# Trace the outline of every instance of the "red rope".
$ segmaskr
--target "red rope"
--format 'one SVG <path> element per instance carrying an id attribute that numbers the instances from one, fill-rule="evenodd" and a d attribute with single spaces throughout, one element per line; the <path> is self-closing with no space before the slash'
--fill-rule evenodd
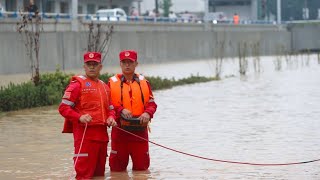
<path id="1" fill-rule="evenodd" d="M 153 144 L 166 149 L 182 154 L 198 158 L 202 159 L 207 160 L 218 162 L 228 163 L 237 164 L 247 165 L 260 166 L 282 166 L 293 165 L 310 163 L 320 161 L 320 159 L 316 159 L 314 160 L 297 162 L 283 163 L 255 163 L 247 162 L 233 161 L 216 159 L 199 156 L 184 152 L 159 144 L 152 141 L 139 136 L 130 132 L 125 130 L 118 127 L 114 127 L 112 128 L 116 128 L 122 131 L 132 135 L 145 141 L 147 141 Z"/>
<path id="2" fill-rule="evenodd" d="M 87 128 L 87 124 L 86 122 L 85 127 L 81 141 L 79 149 L 77 154 L 74 154 L 77 156 L 75 161 L 74 164 L 72 171 L 70 175 L 69 179 L 72 179 L 73 173 L 75 170 L 75 169 L 78 159 L 79 156 L 82 148 L 82 146 L 86 132 Z"/>

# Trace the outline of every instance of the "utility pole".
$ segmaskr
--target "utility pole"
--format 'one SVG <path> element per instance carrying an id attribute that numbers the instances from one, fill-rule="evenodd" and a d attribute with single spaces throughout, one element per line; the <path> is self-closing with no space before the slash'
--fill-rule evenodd
<path id="1" fill-rule="evenodd" d="M 303 16 L 302 16 L 304 20 L 310 19 L 309 18 L 309 11 L 307 3 L 307 0 L 304 0 L 304 1 Z"/>
<path id="2" fill-rule="evenodd" d="M 72 31 L 78 31 L 78 0 L 72 0 L 72 23 L 71 21 L 72 26 L 72 28 L 71 26 Z"/>
<path id="3" fill-rule="evenodd" d="M 209 14 L 209 0 L 204 0 L 204 21 L 207 22 L 209 21 L 209 16 L 208 18 Z"/>
<path id="4" fill-rule="evenodd" d="M 209 20 L 209 0 L 204 0 L 204 4 L 205 2 L 204 7 L 204 19 L 203 19 L 205 23 L 204 22 L 204 27 L 206 31 L 209 30 L 209 22 L 208 24 Z"/>
<path id="5" fill-rule="evenodd" d="M 277 24 L 281 24 L 281 0 L 277 0 Z"/>
<path id="6" fill-rule="evenodd" d="M 138 6 L 138 11 L 140 17 L 142 13 L 141 12 L 141 4 L 142 0 L 137 0 Z"/>
<path id="7" fill-rule="evenodd" d="M 159 7 L 158 0 L 155 0 L 155 8 L 156 12 L 154 12 L 158 14 L 159 10 L 158 12 Z"/>

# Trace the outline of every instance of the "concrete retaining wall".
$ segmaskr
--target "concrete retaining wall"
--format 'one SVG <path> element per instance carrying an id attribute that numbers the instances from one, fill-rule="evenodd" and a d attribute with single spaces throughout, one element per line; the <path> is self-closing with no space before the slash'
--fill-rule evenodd
<path id="1" fill-rule="evenodd" d="M 279 48 L 287 50 L 292 50 L 292 34 L 285 26 L 267 25 L 241 25 L 237 26 L 229 25 L 180 24 L 168 24 L 150 23 L 146 24 L 136 23 L 115 23 L 111 44 L 104 65 L 113 65 L 118 64 L 118 54 L 121 49 L 137 49 L 140 63 L 163 63 L 173 61 L 201 59 L 211 59 L 219 55 L 226 56 L 237 56 L 239 44 L 247 47 L 247 56 L 251 55 L 254 47 L 258 47 L 258 54 L 263 55 L 271 55 L 279 53 Z M 53 24 L 44 25 L 45 32 L 41 33 L 40 58 L 40 71 L 48 71 L 55 70 L 57 66 L 64 70 L 76 69 L 82 67 L 82 54 L 87 50 L 88 30 L 88 23 L 82 23 L 79 28 L 79 32 L 64 31 L 62 24 L 59 25 L 59 29 L 55 28 Z M 15 28 L 4 27 L 1 23 L 2 29 L 2 33 L 0 27 L 0 63 L 0 74 L 26 73 L 30 71 L 30 65 L 21 35 L 11 30 L 3 30 Z M 67 22 L 65 29 L 69 29 L 69 25 Z M 300 47 L 294 46 L 298 50 Z M 109 25 L 105 23 L 103 26 Z"/>
<path id="2" fill-rule="evenodd" d="M 297 23 L 288 25 L 288 29 L 292 32 L 292 50 L 295 51 L 306 51 L 311 50 L 320 51 L 320 34 L 319 36 L 320 30 L 320 23 L 314 22 L 306 24 L 304 23 Z"/>

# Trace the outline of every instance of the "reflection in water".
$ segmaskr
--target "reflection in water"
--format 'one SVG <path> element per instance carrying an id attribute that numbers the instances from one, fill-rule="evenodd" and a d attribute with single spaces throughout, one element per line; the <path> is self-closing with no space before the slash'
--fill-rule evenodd
<path id="1" fill-rule="evenodd" d="M 318 120 L 320 115 L 320 66 L 314 61 L 310 60 L 307 65 L 298 65 L 282 66 L 282 71 L 275 71 L 273 62 L 267 58 L 262 62 L 263 72 L 259 74 L 249 71 L 248 76 L 244 78 L 235 77 L 213 82 L 182 86 L 166 90 L 156 91 L 155 95 L 159 108 L 152 123 L 152 132 L 150 136 L 150 140 L 177 150 L 205 157 L 217 159 L 258 163 L 284 163 L 320 159 L 320 124 Z M 0 118 L 0 179 L 68 179 L 73 170 L 72 161 L 72 135 L 61 133 L 63 122 L 55 107 L 44 107 L 34 109 L 11 112 Z M 265 167 L 220 163 L 196 158 L 173 152 L 154 145 L 150 143 L 151 166 L 148 172 L 132 172 L 130 163 L 127 172 L 115 173 L 110 173 L 107 165 L 106 170 L 106 176 L 100 179 L 245 179 L 290 179 L 298 180 L 302 179 L 315 180 L 320 179 L 320 162 L 289 166 Z M 181 77 L 185 77 L 191 74 L 213 75 L 211 62 L 205 61 L 198 61 L 190 63 L 164 65 L 139 67 L 147 75 L 163 75 Z M 228 67 L 223 69 L 224 75 L 237 74 L 237 64 L 231 61 Z"/>

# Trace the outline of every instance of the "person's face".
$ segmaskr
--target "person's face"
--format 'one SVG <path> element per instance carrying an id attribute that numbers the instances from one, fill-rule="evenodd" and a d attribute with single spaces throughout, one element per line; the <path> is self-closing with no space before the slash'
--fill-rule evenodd
<path id="1" fill-rule="evenodd" d="M 128 59 L 124 59 L 126 60 L 122 60 L 120 63 L 120 66 L 122 70 L 122 73 L 125 74 L 133 74 L 135 71 L 136 66 L 138 65 L 137 61 L 132 61 Z"/>
<path id="2" fill-rule="evenodd" d="M 84 67 L 85 72 L 87 76 L 88 77 L 92 79 L 97 79 L 100 74 L 100 72 L 102 68 L 102 64 L 94 61 L 88 61 L 90 62 L 86 62 L 83 67 Z"/>

